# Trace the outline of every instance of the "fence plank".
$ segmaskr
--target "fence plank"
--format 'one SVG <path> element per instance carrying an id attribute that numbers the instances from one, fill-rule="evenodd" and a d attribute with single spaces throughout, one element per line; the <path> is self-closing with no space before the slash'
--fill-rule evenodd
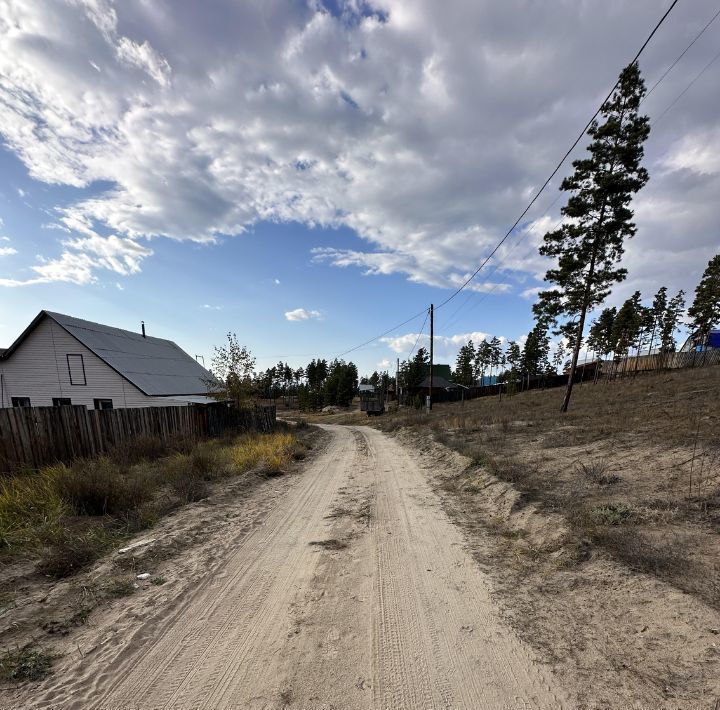
<path id="1" fill-rule="evenodd" d="M 0 473 L 10 472 L 20 466 L 38 467 L 58 461 L 67 462 L 82 456 L 95 456 L 107 452 L 113 448 L 129 444 L 140 436 L 150 436 L 165 439 L 177 437 L 193 439 L 221 435 L 226 429 L 272 431 L 276 422 L 275 406 L 260 406 L 253 409 L 235 409 L 219 404 L 200 407 L 158 407 L 131 409 L 91 410 L 81 406 L 0 409 Z"/>

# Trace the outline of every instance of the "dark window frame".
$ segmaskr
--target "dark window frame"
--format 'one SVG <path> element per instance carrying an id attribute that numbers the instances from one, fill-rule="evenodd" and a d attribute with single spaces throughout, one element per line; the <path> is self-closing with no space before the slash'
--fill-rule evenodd
<path id="1" fill-rule="evenodd" d="M 82 353 L 66 353 L 66 358 L 68 369 L 69 378 L 71 386 L 87 386 L 87 382 L 86 373 L 84 365 L 84 358 Z M 80 362 L 82 366 L 83 378 L 84 381 L 81 383 L 77 382 L 73 382 L 72 370 L 70 364 L 69 357 L 80 357 Z"/>
<path id="2" fill-rule="evenodd" d="M 12 396 L 11 399 L 11 403 L 13 408 L 29 408 L 32 406 L 30 397 L 20 396 Z M 27 402 L 26 404 L 23 402 Z"/>
<path id="3" fill-rule="evenodd" d="M 106 410 L 110 410 L 114 409 L 113 402 L 112 398 L 94 398 L 93 403 L 94 409 L 102 411 Z M 109 403 L 109 406 L 103 406 L 102 402 L 103 403 Z"/>
<path id="4" fill-rule="evenodd" d="M 72 406 L 71 398 L 67 397 L 52 397 L 52 407 L 67 406 Z"/>

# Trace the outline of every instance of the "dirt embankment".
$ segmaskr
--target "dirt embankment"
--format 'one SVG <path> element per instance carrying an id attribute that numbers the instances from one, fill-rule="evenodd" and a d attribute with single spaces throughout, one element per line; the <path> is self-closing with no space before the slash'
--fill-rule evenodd
<path id="1" fill-rule="evenodd" d="M 715 710 L 720 699 L 720 474 L 715 397 L 720 381 L 720 368 L 576 389 L 575 409 L 567 418 L 557 415 L 557 392 L 534 392 L 505 401 L 479 401 L 460 406 L 437 406 L 430 418 L 407 414 L 380 424 L 398 430 L 402 441 L 426 455 L 428 472 L 451 517 L 464 529 L 469 550 L 494 581 L 496 595 L 519 634 L 549 660 L 566 687 L 574 690 L 575 707 L 586 710 L 612 707 Z"/>

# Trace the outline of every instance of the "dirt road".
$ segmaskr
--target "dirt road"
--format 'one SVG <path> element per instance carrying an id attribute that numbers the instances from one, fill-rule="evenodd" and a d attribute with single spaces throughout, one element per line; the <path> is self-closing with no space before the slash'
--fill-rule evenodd
<path id="1" fill-rule="evenodd" d="M 513 710 L 560 708 L 566 706 L 547 671 L 499 618 L 482 572 L 464 551 L 460 533 L 447 518 L 413 454 L 387 435 L 364 427 L 327 426 L 331 442 L 265 517 L 263 524 L 245 535 L 207 582 L 189 591 L 174 611 L 142 623 L 125 649 L 103 662 L 87 657 L 83 674 L 59 683 L 43 697 L 44 707 L 149 709 L 154 708 L 302 708 L 306 710 L 370 708 L 407 709 L 455 708 Z"/>

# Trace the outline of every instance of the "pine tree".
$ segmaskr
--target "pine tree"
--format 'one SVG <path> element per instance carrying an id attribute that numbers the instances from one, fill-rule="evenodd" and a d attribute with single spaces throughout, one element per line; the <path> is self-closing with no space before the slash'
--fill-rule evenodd
<path id="1" fill-rule="evenodd" d="M 454 379 L 456 383 L 466 386 L 472 386 L 474 383 L 474 371 L 475 349 L 472 340 L 465 345 L 461 347 L 457 355 Z"/>
<path id="2" fill-rule="evenodd" d="M 502 345 L 500 339 L 496 336 L 494 336 L 489 343 L 489 352 L 490 374 L 492 376 L 493 369 L 499 367 L 502 355 Z"/>
<path id="3" fill-rule="evenodd" d="M 639 115 L 638 109 L 646 90 L 636 62 L 622 70 L 616 89 L 600 111 L 604 123 L 593 121 L 587 133 L 593 139 L 588 148 L 589 156 L 573 161 L 574 173 L 563 180 L 560 189 L 571 193 L 561 213 L 569 219 L 560 228 L 545 235 L 540 254 L 557 258 L 557 267 L 548 270 L 544 280 L 555 284 L 556 288 L 541 292 L 534 310 L 537 316 L 560 325 L 558 331 L 567 335 L 573 350 L 567 387 L 561 411 L 567 411 L 572 392 L 573 380 L 583 336 L 587 312 L 604 301 L 614 283 L 623 281 L 627 271 L 617 265 L 624 252 L 624 241 L 636 233 L 629 206 L 633 195 L 641 189 L 648 180 L 647 171 L 640 165 L 643 155 L 643 144 L 649 134 L 649 118 Z"/>
<path id="4" fill-rule="evenodd" d="M 704 346 L 707 342 L 711 328 L 720 321 L 720 254 L 711 258 L 701 280 L 696 289 L 693 303 L 688 310 L 688 315 L 691 320 L 690 323 L 697 343 Z"/>
<path id="5" fill-rule="evenodd" d="M 486 368 L 490 367 L 491 362 L 492 350 L 490 344 L 487 340 L 483 340 L 476 349 L 475 360 L 475 375 L 477 379 L 479 379 L 481 387 L 485 384 L 484 380 Z"/>
<path id="6" fill-rule="evenodd" d="M 521 349 L 517 342 L 513 341 L 509 341 L 508 343 L 506 356 L 507 362 L 511 369 L 511 372 L 516 375 L 519 369 L 521 361 Z"/>
<path id="7" fill-rule="evenodd" d="M 617 312 L 615 307 L 603 309 L 603 310 L 592 325 L 589 332 L 587 345 L 596 353 L 600 355 L 603 362 L 608 359 L 610 352 L 614 352 L 616 347 L 615 330 L 615 321 Z M 595 375 L 594 380 L 596 383 L 599 372 L 599 364 L 595 370 Z"/>
<path id="8" fill-rule="evenodd" d="M 552 359 L 552 363 L 551 374 L 557 374 L 561 371 L 563 363 L 565 356 L 565 347 L 563 342 L 560 342 L 557 347 L 554 354 Z"/>
<path id="9" fill-rule="evenodd" d="M 652 354 L 653 345 L 657 334 L 661 331 L 662 327 L 663 318 L 668 306 L 667 291 L 667 287 L 664 286 L 659 289 L 654 298 L 651 309 L 652 327 L 649 343 L 648 355 Z"/>
<path id="10" fill-rule="evenodd" d="M 401 385 L 406 388 L 413 388 L 418 386 L 426 376 L 427 372 L 427 366 L 429 362 L 429 356 L 428 351 L 422 347 L 418 349 L 412 360 L 402 362 L 400 369 L 400 375 Z"/>
<path id="11" fill-rule="evenodd" d="M 549 338 L 544 323 L 540 322 L 530 332 L 527 337 L 521 358 L 522 368 L 523 372 L 529 376 L 548 371 Z"/>
<path id="12" fill-rule="evenodd" d="M 614 328 L 613 337 L 615 344 L 616 362 L 619 355 L 625 358 L 625 366 L 622 372 L 626 371 L 627 360 L 630 350 L 638 338 L 639 333 L 642 327 L 642 316 L 641 293 L 637 290 L 630 298 L 626 300 L 618 311 L 614 323 Z"/>
<path id="13" fill-rule="evenodd" d="M 676 351 L 676 344 L 674 334 L 678 327 L 685 305 L 685 293 L 681 289 L 668 303 L 662 317 L 660 329 L 660 347 L 662 367 L 666 367 L 667 356 Z"/>

